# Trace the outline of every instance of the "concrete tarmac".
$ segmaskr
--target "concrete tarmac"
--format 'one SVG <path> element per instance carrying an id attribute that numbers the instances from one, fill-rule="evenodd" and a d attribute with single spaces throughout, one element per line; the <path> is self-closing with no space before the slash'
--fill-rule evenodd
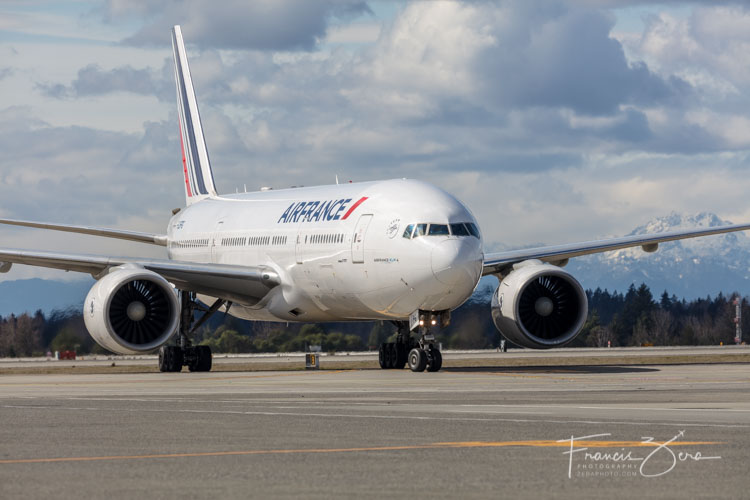
<path id="1" fill-rule="evenodd" d="M 268 372 L 11 375 L 0 375 L 0 498 L 391 498 L 395 497 L 432 498 L 748 498 L 750 489 L 750 363 L 622 366 L 486 367 L 447 368 L 437 374 L 386 370 Z"/>
<path id="2" fill-rule="evenodd" d="M 504 353 L 498 350 L 443 350 L 444 368 L 531 366 L 608 365 L 616 364 L 624 365 L 739 362 L 750 363 L 750 345 L 728 345 L 721 346 L 618 347 L 612 348 L 563 348 L 551 350 L 540 350 L 513 348 Z M 0 375 L 10 374 L 117 373 L 145 373 L 157 371 L 157 355 L 100 355 L 84 355 L 74 360 L 56 360 L 52 358 L 0 358 Z M 213 354 L 213 371 L 263 371 L 304 369 L 305 363 L 305 353 Z M 374 369 L 379 367 L 377 351 L 359 352 L 319 353 L 320 369 Z"/>

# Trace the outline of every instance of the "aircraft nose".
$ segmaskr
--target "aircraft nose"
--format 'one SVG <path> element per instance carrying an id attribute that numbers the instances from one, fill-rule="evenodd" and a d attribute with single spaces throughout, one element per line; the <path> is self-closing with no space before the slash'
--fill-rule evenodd
<path id="1" fill-rule="evenodd" d="M 437 280 L 446 285 L 456 285 L 460 283 L 471 283 L 473 288 L 481 275 L 482 265 L 482 256 L 478 239 L 470 237 L 468 238 L 449 239 L 442 242 L 433 248 L 431 256 L 431 264 L 433 273 Z"/>

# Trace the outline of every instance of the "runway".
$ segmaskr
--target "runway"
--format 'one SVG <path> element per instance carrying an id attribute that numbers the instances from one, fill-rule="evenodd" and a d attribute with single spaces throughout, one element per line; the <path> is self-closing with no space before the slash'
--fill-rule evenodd
<path id="1" fill-rule="evenodd" d="M 724 363 L 750 363 L 750 345 L 728 345 L 721 346 L 618 347 L 612 348 L 562 348 L 551 350 L 539 350 L 514 348 L 504 352 L 497 350 L 443 350 L 444 368 L 493 367 L 523 367 L 617 365 Z M 73 360 L 56 360 L 52 358 L 0 358 L 0 376 L 5 374 L 134 373 L 157 372 L 157 355 L 86 355 Z M 212 371 L 248 371 L 299 370 L 305 367 L 305 353 L 214 354 Z M 319 353 L 320 369 L 375 369 L 379 367 L 377 351 L 359 352 Z"/>
<path id="2" fill-rule="evenodd" d="M 138 496 L 165 498 L 246 497 L 365 498 L 415 497 L 438 498 L 747 498 L 747 465 L 750 461 L 750 363 L 627 366 L 493 367 L 450 368 L 435 374 L 385 370 L 329 370 L 314 372 L 241 372 L 196 374 L 0 375 L 0 497 L 131 498 Z"/>

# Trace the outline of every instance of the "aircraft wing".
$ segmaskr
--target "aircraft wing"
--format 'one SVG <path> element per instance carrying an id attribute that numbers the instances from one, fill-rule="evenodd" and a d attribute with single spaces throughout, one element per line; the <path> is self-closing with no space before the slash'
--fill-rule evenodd
<path id="1" fill-rule="evenodd" d="M 173 261 L 164 259 L 148 259 L 121 257 L 112 257 L 15 249 L 0 249 L 0 271 L 7 272 L 13 263 L 87 273 L 92 274 L 95 278 L 100 276 L 110 268 L 128 264 L 152 271 L 162 276 L 181 290 L 190 291 L 249 305 L 253 305 L 260 301 L 272 289 L 280 284 L 280 279 L 277 273 L 270 268 Z"/>
<path id="2" fill-rule="evenodd" d="M 554 264 L 563 265 L 571 258 L 592 254 L 639 246 L 649 253 L 655 251 L 660 243 L 678 240 L 746 230 L 750 230 L 750 224 L 738 224 L 707 228 L 675 231 L 644 235 L 634 235 L 611 239 L 516 250 L 485 254 L 483 270 L 483 275 L 496 274 L 503 274 L 515 264 L 530 259 L 536 259 Z"/>
<path id="3" fill-rule="evenodd" d="M 84 226 L 37 222 L 8 219 L 0 219 L 0 224 L 46 229 L 92 235 L 127 240 L 164 246 L 168 243 L 166 235 L 150 233 Z"/>

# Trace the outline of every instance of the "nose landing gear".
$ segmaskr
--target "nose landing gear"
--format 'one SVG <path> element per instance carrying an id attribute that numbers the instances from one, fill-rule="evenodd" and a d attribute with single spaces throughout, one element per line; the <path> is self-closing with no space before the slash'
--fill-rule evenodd
<path id="1" fill-rule="evenodd" d="M 420 311 L 418 322 L 413 323 L 419 334 L 419 340 L 412 339 L 408 322 L 402 321 L 394 322 L 398 328 L 398 333 L 396 342 L 381 344 L 379 352 L 379 362 L 382 369 L 403 369 L 407 362 L 410 369 L 415 372 L 420 372 L 424 371 L 433 372 L 439 371 L 442 366 L 442 356 L 434 336 L 430 329 L 439 325 L 443 327 L 448 326 L 450 319 L 450 311 L 436 313 Z"/>

